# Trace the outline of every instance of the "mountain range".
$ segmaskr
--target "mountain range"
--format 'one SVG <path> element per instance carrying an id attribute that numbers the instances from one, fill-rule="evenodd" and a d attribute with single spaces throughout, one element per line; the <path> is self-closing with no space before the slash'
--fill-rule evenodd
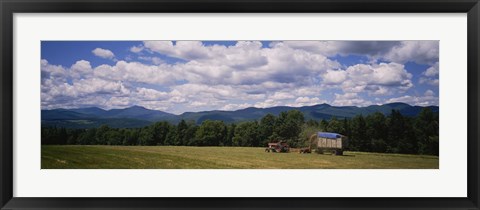
<path id="1" fill-rule="evenodd" d="M 253 107 L 232 111 L 223 111 L 219 110 L 196 112 L 188 112 L 178 115 L 173 114 L 156 110 L 152 110 L 139 106 L 134 106 L 123 109 L 116 109 L 106 110 L 96 107 L 69 109 L 62 109 L 42 110 L 41 113 L 42 126 L 53 126 L 71 128 L 86 128 L 97 127 L 104 124 L 117 128 L 128 128 L 143 127 L 158 121 L 167 121 L 173 123 L 177 123 L 181 120 L 192 120 L 199 124 L 206 120 L 221 120 L 227 123 L 256 120 L 260 119 L 267 114 L 277 115 L 282 112 L 296 109 L 302 112 L 307 120 L 312 119 L 317 120 L 328 119 L 335 117 L 340 119 L 347 118 L 351 118 L 359 114 L 366 115 L 378 112 L 388 115 L 392 109 L 397 110 L 404 116 L 416 116 L 424 108 L 429 108 L 435 113 L 439 113 L 439 106 L 433 106 L 424 107 L 418 106 L 413 106 L 403 103 L 391 103 L 380 105 L 373 105 L 365 107 L 349 106 L 332 106 L 328 104 L 321 104 L 310 106 L 297 107 L 281 106 L 266 108 L 257 108 Z"/>

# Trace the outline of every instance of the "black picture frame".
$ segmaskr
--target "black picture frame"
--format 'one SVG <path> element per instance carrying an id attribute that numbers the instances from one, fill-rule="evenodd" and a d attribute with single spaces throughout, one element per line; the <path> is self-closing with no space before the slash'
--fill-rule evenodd
<path id="1" fill-rule="evenodd" d="M 478 142 L 480 128 L 478 124 L 479 114 L 479 58 L 479 20 L 480 6 L 478 0 L 338 0 L 211 0 L 83 0 L 0 0 L 1 17 L 0 40 L 1 51 L 0 62 L 1 66 L 0 95 L 1 100 L 0 125 L 0 156 L 1 160 L 0 171 L 0 209 L 68 209 L 72 208 L 81 209 L 375 209 L 479 209 L 479 156 L 480 148 Z M 467 13 L 468 23 L 468 160 L 468 196 L 464 198 L 307 198 L 161 198 L 23 198 L 13 197 L 13 121 L 13 112 L 15 108 L 13 101 L 13 17 L 14 13 L 126 13 L 124 12 L 147 13 L 200 13 L 205 12 L 220 13 L 278 13 L 282 12 L 293 13 L 433 13 Z"/>

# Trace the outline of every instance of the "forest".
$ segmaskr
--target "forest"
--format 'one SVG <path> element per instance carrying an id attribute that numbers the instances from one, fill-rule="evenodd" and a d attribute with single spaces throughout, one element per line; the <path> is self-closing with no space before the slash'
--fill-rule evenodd
<path id="1" fill-rule="evenodd" d="M 253 147 L 264 147 L 270 142 L 286 141 L 293 147 L 303 147 L 309 145 L 309 137 L 316 132 L 321 131 L 338 133 L 349 137 L 345 150 L 354 151 L 389 153 L 418 154 L 439 155 L 439 118 L 438 113 L 433 113 L 429 108 L 424 108 L 416 117 L 403 116 L 398 110 L 392 110 L 388 116 L 378 112 L 366 116 L 358 115 L 352 118 L 321 120 L 322 121 L 306 120 L 302 112 L 295 110 L 281 112 L 278 116 L 267 114 L 257 121 L 249 121 L 227 124 L 222 121 L 206 120 L 198 125 L 193 121 L 182 120 L 177 124 L 161 121 L 142 128 L 114 128 L 104 125 L 97 128 L 85 129 L 70 129 L 58 127 L 42 127 L 41 134 L 41 145 L 135 145 L 150 146 L 161 145 L 184 146 L 230 146 Z"/>

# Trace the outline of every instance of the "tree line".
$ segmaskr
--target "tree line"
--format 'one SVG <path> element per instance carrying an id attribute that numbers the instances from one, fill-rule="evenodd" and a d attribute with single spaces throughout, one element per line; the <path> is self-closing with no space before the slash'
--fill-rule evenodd
<path id="1" fill-rule="evenodd" d="M 83 129 L 71 129 L 56 127 L 42 127 L 42 144 L 47 145 L 141 145 L 149 146 L 158 145 L 191 146 L 229 146 L 262 147 L 271 142 L 286 141 L 291 147 L 304 147 L 309 145 L 309 137 L 315 132 L 322 131 L 339 133 L 348 137 L 348 141 L 345 150 L 354 151 L 377 152 L 438 155 L 439 139 L 438 114 L 433 113 L 430 109 L 425 108 L 415 117 L 403 116 L 398 110 L 392 110 L 388 116 L 378 112 L 366 116 L 358 115 L 350 119 L 346 118 L 342 119 L 333 118 L 319 121 L 311 120 L 306 121 L 303 113 L 297 110 L 282 112 L 278 115 L 268 114 L 258 121 L 249 121 L 227 124 L 222 121 L 214 120 L 207 120 L 198 125 L 193 121 L 181 120 L 177 125 L 164 121 L 158 122 L 142 128 L 114 128 L 104 125 L 97 128 Z"/>

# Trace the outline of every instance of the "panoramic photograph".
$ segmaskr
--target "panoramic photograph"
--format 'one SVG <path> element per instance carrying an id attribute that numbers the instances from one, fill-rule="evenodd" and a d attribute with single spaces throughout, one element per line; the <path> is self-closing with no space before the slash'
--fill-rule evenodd
<path id="1" fill-rule="evenodd" d="M 42 41 L 40 62 L 41 82 L 41 169 L 439 169 L 439 40 L 360 41 L 331 41 L 255 40 L 205 41 L 149 40 L 145 41 Z"/>

